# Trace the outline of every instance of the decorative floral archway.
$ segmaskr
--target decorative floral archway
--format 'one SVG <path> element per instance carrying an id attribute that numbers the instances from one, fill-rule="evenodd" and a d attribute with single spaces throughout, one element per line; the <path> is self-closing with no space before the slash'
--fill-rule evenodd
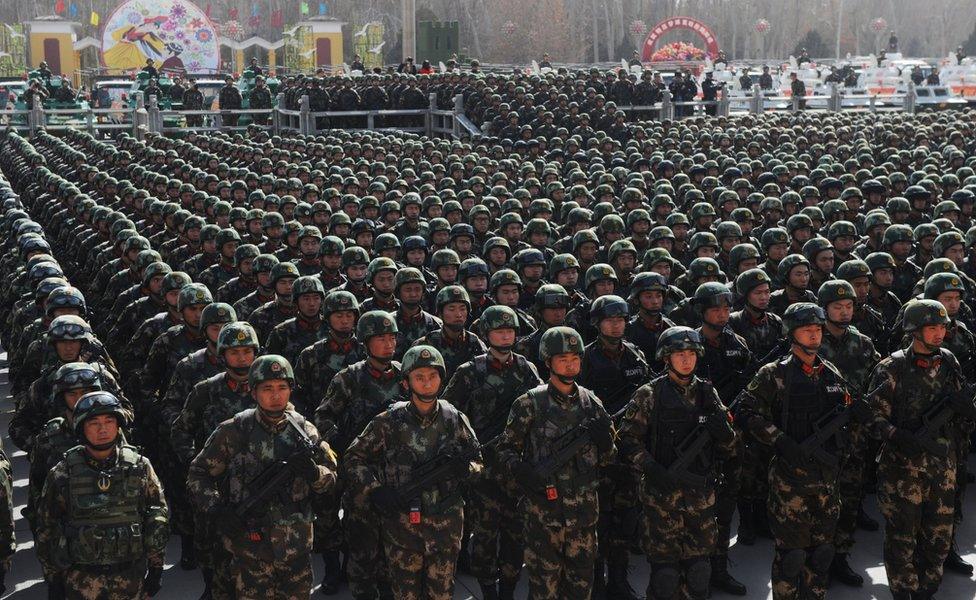
<path id="1" fill-rule="evenodd" d="M 714 58 L 718 55 L 719 47 L 716 36 L 708 26 L 698 20 L 687 17 L 673 17 L 662 21 L 649 30 L 641 49 L 641 56 L 643 61 L 650 61 L 659 40 L 666 34 L 674 30 L 689 30 L 693 32 L 701 39 L 705 46 L 705 52 L 709 57 Z"/>

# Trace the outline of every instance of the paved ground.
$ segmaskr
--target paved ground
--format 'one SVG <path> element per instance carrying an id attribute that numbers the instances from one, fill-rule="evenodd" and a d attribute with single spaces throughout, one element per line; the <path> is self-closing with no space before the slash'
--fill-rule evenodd
<path id="1" fill-rule="evenodd" d="M 14 600 L 34 600 L 46 598 L 46 591 L 33 549 L 33 543 L 27 523 L 19 514 L 25 504 L 28 465 L 23 452 L 15 451 L 11 457 L 14 473 L 14 495 L 16 503 L 16 524 L 18 548 L 6 580 L 7 594 L 2 598 Z M 890 599 L 881 557 L 881 533 L 858 532 L 858 546 L 852 558 L 853 567 L 868 576 L 865 586 L 859 589 L 847 588 L 835 583 L 827 596 L 833 600 Z M 734 545 L 731 551 L 732 572 L 749 587 L 749 599 L 771 598 L 769 587 L 769 571 L 773 545 L 767 540 L 760 540 L 754 547 Z M 157 598 L 161 600 L 195 600 L 203 589 L 199 571 L 185 572 L 171 562 L 179 559 L 178 540 L 170 542 L 162 590 Z M 12 407 L 8 394 L 6 356 L 0 353 L 0 431 L 5 449 L 9 452 L 14 449 L 6 433 Z M 938 598 L 946 600 L 976 599 L 976 581 L 948 573 Z M 976 519 L 971 519 L 963 526 L 960 538 L 964 551 L 971 562 L 976 562 Z M 456 600 L 480 599 L 477 584 L 469 577 L 461 576 L 455 595 Z M 648 569 L 642 557 L 633 557 L 632 585 L 642 591 L 647 585 Z M 314 563 L 317 582 L 321 577 L 321 562 L 316 556 Z M 347 600 L 351 597 L 346 588 L 332 599 Z M 873 497 L 868 499 L 869 510 L 877 518 Z M 524 598 L 526 594 L 524 578 L 517 597 Z M 972 497 L 966 502 L 970 513 L 974 511 Z M 733 598 L 719 592 L 713 598 Z M 327 598 L 318 593 L 316 588 L 313 598 Z"/>

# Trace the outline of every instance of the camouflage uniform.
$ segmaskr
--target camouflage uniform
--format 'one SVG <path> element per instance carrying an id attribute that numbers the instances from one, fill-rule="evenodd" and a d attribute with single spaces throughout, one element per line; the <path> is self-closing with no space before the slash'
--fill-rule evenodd
<path id="1" fill-rule="evenodd" d="M 462 482 L 478 470 L 477 440 L 464 415 L 446 401 L 435 400 L 429 413 L 423 415 L 411 401 L 399 402 L 375 417 L 348 449 L 343 466 L 347 479 L 357 492 L 373 498 L 379 489 L 396 494 L 396 489 L 410 482 L 415 469 L 439 457 L 458 457 L 450 476 L 434 487 L 423 491 L 418 498 L 399 498 L 398 506 L 378 506 L 382 522 L 383 542 L 396 598 L 406 600 L 450 600 L 453 596 L 455 563 L 461 544 L 463 518 Z M 404 358 L 404 378 L 412 367 L 436 365 L 443 376 L 443 361 L 429 346 L 417 345 Z M 383 512 L 385 508 L 399 508 L 392 514 Z M 457 455 L 471 453 L 471 457 Z"/>
<path id="2" fill-rule="evenodd" d="M 443 357 L 448 381 L 461 365 L 470 361 L 479 355 L 485 354 L 487 349 L 484 343 L 473 331 L 463 330 L 456 339 L 451 339 L 445 336 L 443 328 L 431 332 L 415 341 L 414 345 L 428 345 L 437 349 Z"/>
<path id="3" fill-rule="evenodd" d="M 301 414 L 310 416 L 325 396 L 329 384 L 341 370 L 365 359 L 365 352 L 354 336 L 344 341 L 328 336 L 301 351 L 295 364 L 296 389 L 297 399 L 292 401 Z"/>
<path id="4" fill-rule="evenodd" d="M 13 476 L 10 461 L 0 445 L 0 569 L 4 575 L 10 570 L 10 563 L 16 548 L 14 521 Z M 0 575 L 0 589 L 4 589 L 3 578 Z"/>

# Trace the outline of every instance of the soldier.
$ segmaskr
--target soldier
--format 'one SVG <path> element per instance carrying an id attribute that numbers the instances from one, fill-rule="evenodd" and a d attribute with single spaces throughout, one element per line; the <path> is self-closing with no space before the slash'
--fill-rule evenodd
<path id="1" fill-rule="evenodd" d="M 267 87 L 265 79 L 262 75 L 258 75 L 255 79 L 255 84 L 254 88 L 250 90 L 249 105 L 250 109 L 257 110 L 266 110 L 271 109 L 273 105 L 273 101 L 270 88 Z M 267 124 L 269 115 L 266 113 L 256 113 L 252 115 L 254 123 L 262 126 Z"/>
<path id="2" fill-rule="evenodd" d="M 656 359 L 666 365 L 666 373 L 640 388 L 628 406 L 621 422 L 618 440 L 622 461 L 643 472 L 641 484 L 643 505 L 641 543 L 651 568 L 647 595 L 649 599 L 672 599 L 680 589 L 681 597 L 708 598 L 712 558 L 718 539 L 716 496 L 713 485 L 720 474 L 715 462 L 720 455 L 730 456 L 734 451 L 734 434 L 727 411 L 711 384 L 695 375 L 698 361 L 704 355 L 704 345 L 698 332 L 686 327 L 671 327 L 663 332 L 658 341 Z M 679 453 L 686 439 L 693 436 L 707 436 L 710 440 L 696 457 L 685 457 Z M 675 469 L 678 460 L 686 461 L 685 468 Z"/>
<path id="3" fill-rule="evenodd" d="M 183 319 L 179 306 L 180 290 L 193 282 L 186 273 L 175 271 L 164 276 L 160 292 L 166 304 L 164 311 L 156 314 L 138 325 L 132 337 L 116 353 L 119 359 L 119 369 L 128 375 L 123 382 L 127 390 L 138 389 L 139 371 L 144 367 L 146 357 L 154 341 L 170 327 L 180 324 Z"/>
<path id="4" fill-rule="evenodd" d="M 953 536 L 954 492 L 956 485 L 958 447 L 961 435 L 969 435 L 976 412 L 971 391 L 963 392 L 963 374 L 953 353 L 942 347 L 950 319 L 944 306 L 934 299 L 911 300 L 904 310 L 904 329 L 911 337 L 911 345 L 880 361 L 871 378 L 869 402 L 874 414 L 870 425 L 874 434 L 884 442 L 878 461 L 878 500 L 885 519 L 884 562 L 894 600 L 932 599 L 941 584 L 944 563 L 950 551 Z M 952 413 L 948 421 L 925 440 L 917 433 L 923 415 L 946 399 L 946 407 L 939 407 Z"/>
<path id="5" fill-rule="evenodd" d="M 529 336 L 519 339 L 515 347 L 515 352 L 525 357 L 535 366 L 541 377 L 547 378 L 549 374 L 539 354 L 539 346 L 542 336 L 549 328 L 563 325 L 571 303 L 571 297 L 564 286 L 559 284 L 543 284 L 535 293 L 535 312 L 539 328 L 532 332 Z"/>
<path id="6" fill-rule="evenodd" d="M 198 512 L 213 528 L 228 552 L 233 585 L 233 598 L 275 597 L 296 598 L 309 596 L 312 585 L 312 572 L 310 560 L 314 498 L 335 484 L 337 466 L 335 455 L 313 425 L 289 407 L 289 397 L 295 381 L 291 365 L 280 355 L 266 355 L 254 360 L 247 372 L 246 382 L 256 407 L 243 410 L 220 423 L 190 465 L 188 487 Z M 265 494 L 253 509 L 245 511 L 243 507 L 259 494 Z"/>
<path id="7" fill-rule="evenodd" d="M 356 337 L 366 347 L 366 358 L 343 369 L 332 380 L 314 416 L 320 431 L 329 432 L 323 435 L 338 452 L 344 453 L 347 447 L 375 416 L 389 407 L 400 394 L 399 379 L 400 363 L 393 361 L 396 350 L 397 326 L 393 315 L 382 311 L 371 311 L 362 315 L 356 326 Z M 347 566 L 349 585 L 354 597 L 372 597 L 388 594 L 390 584 L 384 562 L 380 528 L 369 502 L 362 491 L 346 490 L 342 499 L 344 515 L 342 524 L 348 545 Z"/>
<path id="8" fill-rule="evenodd" d="M 818 356 L 826 317 L 823 310 L 814 304 L 800 302 L 789 307 L 783 315 L 784 327 L 791 344 L 791 352 L 786 358 L 767 364 L 760 369 L 741 396 L 736 420 L 759 442 L 773 446 L 775 452 L 769 472 L 769 511 L 775 546 L 771 575 L 773 598 L 779 599 L 808 597 L 823 599 L 826 595 L 827 575 L 835 553 L 833 542 L 840 509 L 840 495 L 837 489 L 840 470 L 847 457 L 846 432 L 842 429 L 821 443 L 819 450 L 826 457 L 815 459 L 800 446 L 816 431 L 814 426 L 823 419 L 851 404 L 851 397 L 844 380 L 832 364 Z M 851 412 L 863 420 L 866 407 L 859 401 Z"/>
<path id="9" fill-rule="evenodd" d="M 280 263 L 277 257 L 272 254 L 259 254 L 253 261 L 253 272 L 255 280 L 255 289 L 232 304 L 239 318 L 246 321 L 253 311 L 262 306 L 276 299 L 275 286 L 272 282 L 271 273 L 274 267 Z"/>
<path id="10" fill-rule="evenodd" d="M 6 589 L 4 582 L 7 573 L 10 569 L 11 560 L 16 549 L 14 522 L 14 504 L 12 487 L 13 483 L 12 469 L 8 458 L 0 445 L 0 520 L 0 570 L 0 594 L 4 593 Z"/>
<path id="11" fill-rule="evenodd" d="M 320 280 L 313 276 L 303 276 L 296 279 L 291 289 L 292 303 L 295 309 L 295 317 L 287 320 L 276 326 L 271 332 L 265 345 L 265 353 L 278 354 L 288 359 L 290 364 L 296 363 L 301 351 L 311 346 L 328 334 L 328 324 L 322 319 L 322 308 L 325 292 Z"/>
<path id="12" fill-rule="evenodd" d="M 515 312 L 507 306 L 491 306 L 485 310 L 479 321 L 483 340 L 488 344 L 488 351 L 459 367 L 445 389 L 443 397 L 469 418 L 479 440 L 486 444 L 502 433 L 513 401 L 540 383 L 536 369 L 526 358 L 513 352 L 518 322 Z M 523 562 L 523 551 L 518 523 L 520 519 L 517 507 L 517 491 L 503 473 L 497 470 L 491 455 L 485 458 L 488 466 L 485 476 L 476 481 L 469 493 L 471 532 L 471 572 L 478 580 L 485 598 L 511 599 Z"/>
<path id="13" fill-rule="evenodd" d="M 219 107 L 222 111 L 237 110 L 241 110 L 243 103 L 243 99 L 239 90 L 234 84 L 234 79 L 230 76 L 225 77 L 225 85 L 219 90 L 218 99 Z M 230 127 L 236 127 L 239 119 L 239 115 L 226 112 L 222 112 L 221 115 L 224 125 Z"/>
<path id="14" fill-rule="evenodd" d="M 728 324 L 732 331 L 743 338 L 756 359 L 762 359 L 780 345 L 782 332 L 782 321 L 779 316 L 768 311 L 771 293 L 772 280 L 762 269 L 754 268 L 739 274 L 735 281 L 735 289 L 744 307 L 730 315 Z"/>
<path id="15" fill-rule="evenodd" d="M 418 339 L 441 328 L 442 324 L 438 318 L 423 310 L 422 306 L 426 287 L 426 281 L 419 270 L 411 267 L 403 267 L 396 272 L 394 280 L 394 288 L 396 297 L 399 302 L 399 306 L 394 314 L 397 324 L 397 340 L 398 356 L 400 356 Z"/>
<path id="16" fill-rule="evenodd" d="M 280 262 L 273 266 L 270 272 L 270 286 L 274 291 L 274 300 L 258 307 L 245 318 L 254 328 L 263 344 L 267 344 L 272 330 L 278 325 L 294 317 L 296 310 L 293 295 L 293 285 L 300 275 L 296 266 L 289 262 Z"/>
<path id="17" fill-rule="evenodd" d="M 226 302 L 232 305 L 242 298 L 256 289 L 257 284 L 254 269 L 254 262 L 259 254 L 256 244 L 241 244 L 236 249 L 234 258 L 237 274 L 218 288 L 214 295 L 216 300 L 220 302 Z"/>
<path id="18" fill-rule="evenodd" d="M 73 421 L 75 434 L 81 445 L 73 447 L 48 474 L 37 508 L 37 553 L 45 573 L 50 573 L 48 598 L 95 598 L 127 600 L 155 596 L 161 588 L 165 548 L 169 536 L 167 508 L 158 479 L 149 461 L 123 440 L 120 434 L 128 419 L 117 398 L 108 392 L 96 391 L 83 395 L 75 406 Z"/>
<path id="19" fill-rule="evenodd" d="M 470 298 L 463 287 L 453 285 L 442 288 L 436 295 L 436 313 L 442 323 L 442 327 L 418 339 L 415 343 L 435 347 L 445 363 L 445 385 L 461 365 L 486 352 L 486 346 L 474 332 L 465 328 L 471 308 Z"/>
<path id="20" fill-rule="evenodd" d="M 599 332 L 596 340 L 585 347 L 578 381 L 580 385 L 596 394 L 607 411 L 614 414 L 623 409 L 637 389 L 649 378 L 649 368 L 642 351 L 624 339 L 630 309 L 626 301 L 615 295 L 606 295 L 595 300 L 590 307 L 591 323 Z M 600 533 L 600 561 L 594 574 L 597 590 L 602 587 L 604 559 L 607 564 L 606 595 L 615 599 L 632 599 L 637 597 L 627 581 L 629 549 L 634 539 L 638 501 L 636 497 L 636 482 L 631 471 L 613 465 L 604 471 L 599 491 L 601 512 Z"/>
<path id="21" fill-rule="evenodd" d="M 481 470 L 477 439 L 466 417 L 452 405 L 437 398 L 446 374 L 443 358 L 434 347 L 418 344 L 408 350 L 403 359 L 401 381 L 409 396 L 409 400 L 397 403 L 374 418 L 348 449 L 343 467 L 350 481 L 369 498 L 382 518 L 383 543 L 391 573 L 394 597 L 404 600 L 449 600 L 453 597 L 455 564 L 462 541 L 463 513 L 462 484 Z M 443 478 L 406 496 L 405 487 L 413 482 L 418 469 L 442 461 L 445 465 Z"/>
<path id="22" fill-rule="evenodd" d="M 577 332 L 567 327 L 555 327 L 548 330 L 541 341 L 541 354 L 551 373 L 548 384 L 540 385 L 520 396 L 514 403 L 497 450 L 498 468 L 517 482 L 523 493 L 525 554 L 531 597 L 537 600 L 584 600 L 590 597 L 596 554 L 597 521 L 600 509 L 597 490 L 600 480 L 599 469 L 608 465 L 615 455 L 613 424 L 599 398 L 575 382 L 581 370 L 583 340 Z M 558 457 L 556 451 L 559 447 L 576 450 L 570 456 Z"/>

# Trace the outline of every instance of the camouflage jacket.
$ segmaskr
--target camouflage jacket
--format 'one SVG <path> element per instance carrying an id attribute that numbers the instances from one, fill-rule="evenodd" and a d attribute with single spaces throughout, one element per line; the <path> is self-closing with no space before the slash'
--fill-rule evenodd
<path id="1" fill-rule="evenodd" d="M 249 320 L 251 314 L 260 307 L 268 303 L 273 302 L 275 298 L 274 293 L 268 296 L 261 295 L 260 289 L 257 288 L 232 304 L 239 320 Z"/>
<path id="2" fill-rule="evenodd" d="M 294 317 L 296 312 L 294 305 L 283 304 L 276 301 L 271 301 L 259 307 L 249 314 L 246 319 L 254 328 L 262 344 L 267 344 L 270 335 L 273 329 L 278 325 Z M 245 318 L 238 315 L 239 320 Z"/>
<path id="3" fill-rule="evenodd" d="M 329 384 L 321 404 L 316 409 L 314 415 L 316 426 L 333 448 L 342 455 L 355 437 L 359 435 L 372 418 L 387 408 L 400 397 L 403 391 L 400 382 L 400 364 L 394 361 L 386 372 L 377 372 L 366 358 L 341 370 Z"/>
<path id="4" fill-rule="evenodd" d="M 756 360 L 760 360 L 767 356 L 782 341 L 782 319 L 774 313 L 766 311 L 757 319 L 749 309 L 744 308 L 741 310 L 733 312 L 730 316 L 728 324 L 732 331 L 743 339 Z"/>
<path id="5" fill-rule="evenodd" d="M 214 292 L 214 297 L 215 301 L 228 303 L 232 305 L 256 290 L 257 285 L 256 280 L 252 277 L 246 279 L 240 276 L 236 276 L 227 281 Z"/>
<path id="6" fill-rule="evenodd" d="M 143 296 L 125 307 L 112 326 L 105 339 L 111 348 L 124 348 L 132 339 L 139 326 L 155 315 L 166 311 L 166 304 L 164 300 L 154 298 L 150 296 Z"/>
<path id="7" fill-rule="evenodd" d="M 170 328 L 181 324 L 181 319 L 166 311 L 154 315 L 138 326 L 130 341 L 122 349 L 119 366 L 122 372 L 127 374 L 122 383 L 127 385 L 131 378 L 135 377 L 135 381 L 138 381 L 138 373 L 144 367 L 148 353 L 155 340 Z"/>
<path id="8" fill-rule="evenodd" d="M 839 367 L 842 375 L 852 386 L 852 393 L 866 393 L 869 380 L 872 372 L 881 358 L 870 338 L 862 334 L 854 327 L 850 326 L 840 337 L 835 337 L 824 327 L 822 344 L 818 353 L 822 358 Z"/>
<path id="9" fill-rule="evenodd" d="M 195 385 L 220 373 L 222 369 L 215 355 L 208 346 L 193 352 L 179 361 L 174 369 L 169 381 L 165 395 L 158 398 L 153 410 L 153 415 L 159 417 L 159 427 L 161 431 L 169 432 L 172 424 L 179 415 Z"/>
<path id="10" fill-rule="evenodd" d="M 443 327 L 416 340 L 414 345 L 429 345 L 437 349 L 441 354 L 444 360 L 446 373 L 445 381 L 449 381 L 460 365 L 473 360 L 476 356 L 487 353 L 487 348 L 480 338 L 473 332 L 469 330 L 464 330 L 456 340 L 450 340 L 444 334 Z"/>
<path id="11" fill-rule="evenodd" d="M 602 341 L 599 339 L 585 347 L 581 371 L 577 381 L 581 386 L 594 392 L 608 411 L 613 414 L 625 406 L 633 394 L 650 376 L 649 368 L 642 352 L 633 344 L 622 340 L 619 349 L 609 350 L 602 346 Z"/>
<path id="12" fill-rule="evenodd" d="M 250 496 L 253 479 L 268 468 L 276 469 L 276 462 L 289 458 L 300 446 L 299 433 L 286 420 L 291 419 L 301 427 L 309 441 L 317 448 L 313 456 L 318 467 L 319 477 L 310 483 L 302 477 L 296 477 L 272 498 L 264 516 L 247 524 L 236 537 L 226 538 L 233 554 L 255 560 L 271 562 L 309 554 L 312 549 L 313 506 L 320 506 L 312 497 L 329 490 L 335 484 L 337 467 L 335 456 L 328 444 L 321 440 L 317 428 L 290 409 L 286 418 L 274 425 L 267 422 L 256 409 L 247 409 L 220 424 L 191 463 L 188 478 L 188 490 L 196 509 L 203 514 L 214 514 L 220 510 L 232 509 Z M 261 544 L 248 540 L 248 532 L 260 534 Z"/>
<path id="13" fill-rule="evenodd" d="M 190 462 L 219 424 L 246 409 L 253 408 L 255 404 L 246 381 L 239 382 L 227 376 L 226 372 L 221 372 L 195 384 L 186 399 L 181 411 L 171 426 L 171 445 L 179 460 L 184 463 Z"/>
<path id="14" fill-rule="evenodd" d="M 328 323 L 321 319 L 310 320 L 297 316 L 286 320 L 273 328 L 264 343 L 264 353 L 282 355 L 288 360 L 290 364 L 295 365 L 299 355 L 304 349 L 311 346 L 328 335 L 329 328 Z"/>
<path id="15" fill-rule="evenodd" d="M 418 339 L 441 328 L 442 324 L 440 319 L 425 311 L 421 310 L 418 314 L 411 316 L 404 315 L 402 307 L 394 315 L 398 328 L 396 348 L 397 352 L 396 357 L 400 358 Z"/>
<path id="16" fill-rule="evenodd" d="M 139 410 L 147 408 L 153 404 L 157 396 L 164 397 L 166 393 L 170 377 L 179 361 L 194 351 L 206 346 L 206 338 L 185 324 L 181 324 L 169 328 L 153 342 L 146 359 L 145 365 L 140 375 L 140 398 L 141 406 L 136 407 Z"/>
<path id="17" fill-rule="evenodd" d="M 236 267 L 218 262 L 217 264 L 213 264 L 202 270 L 195 278 L 196 281 L 205 285 L 215 297 L 222 287 L 236 278 L 238 272 Z M 226 299 L 221 301 L 228 302 Z"/>
<path id="18" fill-rule="evenodd" d="M 363 346 L 353 337 L 343 342 L 337 341 L 329 336 L 300 351 L 297 361 L 293 363 L 297 389 L 293 393 L 293 402 L 303 415 L 311 415 L 323 400 L 330 383 L 341 370 L 366 358 Z"/>

